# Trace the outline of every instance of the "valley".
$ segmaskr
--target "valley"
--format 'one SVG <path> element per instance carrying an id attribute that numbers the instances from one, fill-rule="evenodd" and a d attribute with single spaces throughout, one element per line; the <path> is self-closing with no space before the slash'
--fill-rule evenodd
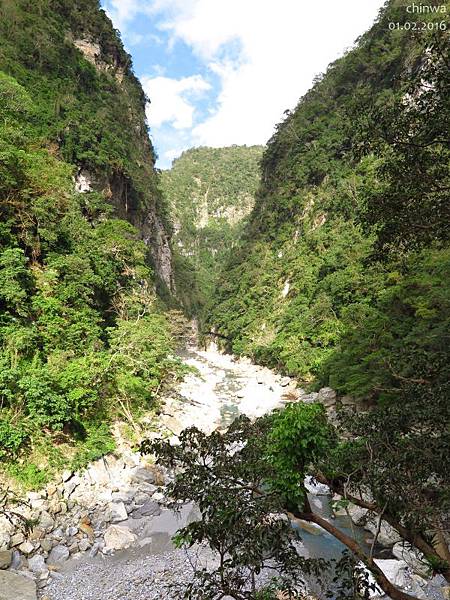
<path id="1" fill-rule="evenodd" d="M 294 107 L 284 110 L 265 145 L 204 146 L 183 150 L 168 169 L 159 170 L 151 135 L 152 107 L 147 78 L 139 79 L 117 29 L 97 0 L 0 0 L 0 600 L 142 600 L 149 598 L 264 600 L 319 599 L 448 600 L 450 586 L 450 284 L 449 213 L 450 165 L 450 37 L 438 9 L 420 14 L 429 26 L 414 32 L 390 24 L 408 22 L 409 12 L 402 1 L 387 0 L 372 26 L 319 76 Z M 191 99 L 209 90 L 211 84 L 196 76 L 177 82 L 186 95 L 177 110 L 189 118 Z M 152 83 L 167 86 L 162 65 Z"/>

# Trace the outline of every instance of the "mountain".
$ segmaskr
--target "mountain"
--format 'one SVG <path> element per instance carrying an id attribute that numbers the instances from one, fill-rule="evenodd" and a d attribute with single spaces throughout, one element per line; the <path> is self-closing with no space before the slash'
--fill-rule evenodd
<path id="1" fill-rule="evenodd" d="M 320 77 L 292 111 L 287 111 L 266 147 L 197 148 L 184 153 L 168 172 L 157 173 L 145 119 L 146 99 L 118 35 L 96 0 L 0 0 L 0 508 L 6 528 L 1 540 L 3 566 L 26 569 L 45 584 L 45 559 L 52 563 L 51 539 L 68 556 L 89 547 L 73 542 L 72 528 L 94 535 L 106 555 L 110 550 L 105 529 L 112 520 L 155 513 L 155 502 L 197 503 L 201 515 L 176 534 L 177 547 L 208 542 L 218 557 L 216 572 L 198 568 L 184 591 L 184 596 L 280 597 L 302 589 L 312 576 L 315 590 L 325 595 L 327 560 L 319 556 L 310 563 L 298 554 L 293 519 L 319 526 L 351 551 L 332 564 L 332 595 L 357 597 L 374 591 L 369 572 L 388 598 L 403 600 L 448 592 L 449 571 L 450 278 L 449 220 L 450 106 L 449 36 L 442 6 L 431 0 L 414 20 L 404 0 L 388 0 L 373 27 Z M 217 353 L 193 352 L 184 366 L 175 353 L 184 320 L 173 307 L 175 293 L 187 314 L 198 317 L 205 338 L 213 332 L 234 355 L 243 355 L 295 377 L 291 379 Z M 85 479 L 76 472 L 91 461 L 114 451 L 115 439 L 138 444 L 144 431 L 152 437 L 140 444 L 140 455 L 151 454 L 139 468 L 126 450 L 109 461 L 127 490 L 123 501 L 109 503 L 116 478 L 100 489 L 94 473 L 104 476 L 107 463 L 93 465 Z M 329 507 L 364 524 L 373 535 L 354 537 L 353 527 L 340 528 L 314 510 L 313 490 L 324 498 L 324 488 L 338 495 Z M 30 519 L 22 524 L 20 497 L 9 493 L 9 485 L 40 489 L 65 468 L 70 472 L 29 500 Z M 278 576 L 264 589 L 255 589 L 267 559 Z M 169 396 L 166 388 L 189 371 L 193 378 Z M 20 545 L 9 526 L 16 522 L 30 540 Z M 81 523 L 76 498 L 86 498 L 89 518 Z M 183 431 L 175 442 L 172 429 L 194 421 L 197 426 Z M 253 419 L 240 415 L 225 432 L 220 426 L 244 409 Z M 283 407 L 257 418 L 260 409 L 282 403 Z M 4 570 L 13 586 L 20 575 Z M 428 587 L 424 575 L 436 576 Z M 162 416 L 161 397 L 168 399 Z"/>
<path id="2" fill-rule="evenodd" d="M 345 56 L 333 63 L 277 128 L 264 153 L 261 170 L 261 186 L 256 195 L 256 204 L 241 240 L 221 274 L 209 308 L 206 331 L 215 326 L 233 352 L 246 355 L 307 381 L 317 380 L 345 394 L 376 399 L 399 398 L 404 383 L 421 380 L 432 387 L 443 381 L 449 370 L 435 367 L 446 363 L 449 290 L 445 272 L 448 268 L 448 229 L 443 224 L 449 221 L 448 182 L 449 77 L 447 60 L 449 36 L 440 15 L 430 14 L 420 16 L 427 25 L 414 34 L 400 26 L 408 17 L 402 2 L 387 2 L 376 23 Z"/>
<path id="3" fill-rule="evenodd" d="M 218 339 L 229 351 L 293 375 L 308 395 L 287 394 L 287 407 L 268 416 L 268 449 L 260 450 L 267 420 L 257 421 L 252 436 L 238 438 L 242 448 L 254 450 L 242 455 L 242 470 L 259 464 L 260 457 L 266 455 L 275 475 L 271 489 L 279 491 L 295 516 L 318 523 L 305 491 L 299 500 L 306 472 L 338 494 L 348 506 L 369 509 L 369 516 L 390 529 L 420 551 L 431 572 L 450 581 L 448 523 L 449 508 L 450 330 L 450 255 L 449 241 L 450 203 L 450 104 L 449 33 L 443 10 L 412 18 L 404 1 L 388 0 L 373 27 L 359 39 L 354 48 L 330 66 L 280 124 L 265 151 L 261 163 L 261 181 L 254 208 L 240 240 L 219 276 L 216 288 L 206 310 L 205 336 L 214 328 Z M 412 596 L 393 586 L 374 565 L 373 554 L 347 540 L 343 543 L 364 563 L 388 597 L 406 600 Z M 221 507 L 227 480 L 236 481 L 236 462 L 226 471 L 221 458 L 207 493 L 209 499 L 219 487 L 216 504 Z M 207 445 L 209 456 L 227 447 L 231 438 Z M 336 427 L 328 443 L 322 444 L 328 427 L 325 410 Z M 324 520 L 320 525 L 342 541 L 341 532 Z M 235 484 L 228 497 L 239 506 L 244 500 L 235 498 L 240 486 Z M 214 523 L 214 535 L 226 536 L 228 524 L 221 529 Z M 193 445 L 179 448 L 179 456 L 185 455 Z"/>
<path id="4" fill-rule="evenodd" d="M 171 380 L 178 367 L 173 357 L 174 334 L 156 289 L 167 295 L 173 285 L 168 208 L 159 189 L 154 152 L 147 133 L 145 106 L 147 101 L 116 31 L 96 0 L 33 2 L 21 0 L 0 3 L 0 458 L 7 471 L 29 485 L 38 485 L 51 475 L 51 470 L 72 460 L 78 465 L 112 449 L 113 442 L 108 426 L 116 416 L 133 423 L 133 413 L 154 408 L 161 383 Z"/>
<path id="5" fill-rule="evenodd" d="M 33 99 L 33 118 L 28 124 L 36 138 L 42 140 L 66 162 L 75 166 L 74 175 L 78 190 L 92 189 L 103 192 L 115 209 L 115 214 L 136 226 L 150 250 L 157 273 L 167 287 L 171 286 L 171 256 L 169 244 L 170 227 L 167 221 L 167 211 L 160 192 L 154 167 L 155 155 L 148 136 L 145 115 L 146 98 L 139 82 L 132 70 L 131 58 L 124 50 L 116 31 L 96 0 L 58 1 L 29 3 L 23 0 L 0 4 L 0 69 L 17 80 Z"/>
<path id="6" fill-rule="evenodd" d="M 177 296 L 189 314 L 199 314 L 213 293 L 219 269 L 236 245 L 243 229 L 245 220 L 252 210 L 259 181 L 259 163 L 264 148 L 260 146 L 233 146 L 222 148 L 199 147 L 185 151 L 173 164 L 171 169 L 162 172 L 161 185 L 170 207 L 174 226 L 174 268 Z"/>

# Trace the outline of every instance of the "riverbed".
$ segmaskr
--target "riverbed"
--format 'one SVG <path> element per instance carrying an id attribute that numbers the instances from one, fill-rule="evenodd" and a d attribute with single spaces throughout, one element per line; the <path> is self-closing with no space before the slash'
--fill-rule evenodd
<path id="1" fill-rule="evenodd" d="M 174 549 L 171 539 L 176 530 L 199 516 L 197 509 L 191 505 L 185 505 L 178 515 L 165 507 L 163 494 L 155 492 L 149 502 L 157 501 L 162 506 L 152 514 L 139 515 L 139 509 L 128 510 L 119 526 L 127 528 L 132 533 L 133 543 L 127 548 L 113 552 L 101 548 L 94 556 L 92 552 L 80 553 L 66 561 L 50 574 L 39 594 L 42 600 L 171 600 L 177 597 L 171 586 L 184 584 L 191 580 L 194 565 L 214 566 L 215 557 L 207 547 L 186 550 Z M 266 368 L 252 364 L 249 360 L 222 354 L 213 346 L 204 351 L 192 346 L 183 351 L 182 358 L 193 370 L 166 399 L 160 417 L 163 427 L 173 439 L 185 428 L 195 425 L 207 433 L 227 427 L 237 415 L 242 414 L 255 418 L 283 405 L 292 398 L 296 387 L 294 382 Z M 298 534 L 300 552 L 306 557 L 339 558 L 345 548 L 334 537 L 313 524 L 295 523 Z M 368 533 L 356 527 L 347 516 L 335 517 L 331 514 L 330 499 L 327 489 L 310 481 L 310 501 L 313 509 L 349 534 L 353 534 L 364 547 Z M 134 456 L 127 467 L 120 463 L 120 473 L 113 472 L 118 463 L 108 463 L 109 479 L 101 493 L 136 504 L 137 495 L 145 490 L 145 484 L 127 488 L 122 483 L 128 480 L 126 470 L 139 470 L 139 457 Z M 319 598 L 325 593 L 311 583 L 312 590 Z"/>

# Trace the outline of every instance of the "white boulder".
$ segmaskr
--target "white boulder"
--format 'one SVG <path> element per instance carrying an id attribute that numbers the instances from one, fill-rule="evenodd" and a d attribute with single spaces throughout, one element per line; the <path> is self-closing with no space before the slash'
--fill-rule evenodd
<path id="1" fill-rule="evenodd" d="M 0 600 L 36 600 L 37 596 L 36 588 L 36 584 L 30 579 L 21 575 L 7 571 L 0 571 Z"/>
<path id="2" fill-rule="evenodd" d="M 106 531 L 104 535 L 105 545 L 105 550 L 120 550 L 129 547 L 135 543 L 138 537 L 127 527 L 118 525 L 111 525 Z"/>
<path id="3" fill-rule="evenodd" d="M 128 515 L 125 506 L 123 502 L 110 502 L 108 505 L 107 520 L 113 523 L 116 523 L 124 521 L 128 518 Z"/>

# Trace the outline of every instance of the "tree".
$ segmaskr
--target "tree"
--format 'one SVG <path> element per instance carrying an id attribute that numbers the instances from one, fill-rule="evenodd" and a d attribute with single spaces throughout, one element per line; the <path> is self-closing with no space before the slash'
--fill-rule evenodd
<path id="1" fill-rule="evenodd" d="M 12 77 L 0 72 L 0 458 L 1 467 L 29 486 L 41 486 L 60 464 L 66 447 L 78 466 L 112 448 L 109 425 L 114 417 L 123 416 L 134 424 L 133 412 L 155 408 L 158 391 L 164 382 L 175 377 L 180 363 L 172 356 L 174 344 L 169 323 L 156 299 L 153 273 L 148 264 L 148 250 L 135 226 L 113 216 L 114 210 L 102 192 L 75 193 L 73 181 L 74 167 L 61 160 L 60 154 L 43 136 L 42 108 L 49 108 L 36 91 L 32 100 L 25 88 Z M 38 90 L 46 78 L 30 71 L 27 86 L 36 76 Z M 44 464 L 50 453 L 52 464 L 46 469 L 36 466 Z M 18 469 L 17 464 L 27 458 L 27 468 Z M 1 35 L 1 63 L 6 39 Z"/>
<path id="2" fill-rule="evenodd" d="M 316 463 L 316 477 L 352 503 L 367 509 L 378 522 L 385 521 L 395 529 L 404 540 L 419 550 L 431 573 L 440 573 L 450 582 L 450 556 L 448 532 L 450 504 L 450 459 L 448 451 L 450 440 L 448 425 L 450 418 L 449 383 L 436 383 L 433 389 L 419 381 L 404 380 L 396 401 L 384 404 L 364 413 L 344 411 L 340 417 L 341 431 L 346 441 L 340 442 L 321 464 Z"/>
<path id="3" fill-rule="evenodd" d="M 252 423 L 245 417 L 239 417 L 224 434 L 217 431 L 208 436 L 193 427 L 181 433 L 178 446 L 162 441 L 144 443 L 142 451 L 156 453 L 158 462 L 175 469 L 176 479 L 169 487 L 169 495 L 177 502 L 190 500 L 198 503 L 202 519 L 180 530 L 176 538 L 178 543 L 189 545 L 206 541 L 219 556 L 218 567 L 211 572 L 200 570 L 196 572 L 194 580 L 184 592 L 183 598 L 220 598 L 227 594 L 238 600 L 258 597 L 254 576 L 267 566 L 268 557 L 278 571 L 278 588 L 294 592 L 311 575 L 325 582 L 328 563 L 322 560 L 311 562 L 298 555 L 289 522 L 298 519 L 317 524 L 346 546 L 356 561 L 361 561 L 371 573 L 380 588 L 394 600 L 413 600 L 413 596 L 393 586 L 359 542 L 340 530 L 331 522 L 314 513 L 309 504 L 304 483 L 305 474 L 310 474 L 325 482 L 348 499 L 368 508 L 393 525 L 403 538 L 426 553 L 431 567 L 448 576 L 446 563 L 423 533 L 434 521 L 430 511 L 431 500 L 418 511 L 414 502 L 399 508 L 399 501 L 412 491 L 413 480 L 405 465 L 412 460 L 407 450 L 424 441 L 416 438 L 410 445 L 395 422 L 389 432 L 374 434 L 376 419 L 373 415 L 365 416 L 352 430 L 355 440 L 340 440 L 327 420 L 322 405 L 296 403 Z M 336 569 L 343 597 L 351 597 L 361 585 L 352 580 L 345 568 L 349 563 L 344 560 Z M 397 471 L 391 463 L 381 462 L 380 456 L 387 460 L 387 453 L 377 452 L 375 444 L 384 440 L 393 431 L 397 432 L 388 449 L 394 449 L 392 461 L 396 462 L 403 451 L 405 458 Z M 393 479 L 399 472 L 399 483 L 393 488 L 389 502 L 382 472 L 389 468 Z M 437 482 L 428 485 L 428 493 L 440 486 L 439 477 L 445 477 L 446 462 L 439 471 L 437 465 L 443 458 L 442 450 L 436 453 Z M 372 499 L 354 498 L 351 493 L 363 487 Z M 358 473 L 368 472 L 367 477 L 350 479 L 347 472 L 351 466 Z M 422 533 L 412 526 L 412 514 L 422 527 Z M 423 466 L 423 476 L 433 474 L 426 462 Z M 442 508 L 446 508 L 448 492 L 444 490 Z M 428 435 L 424 418 L 423 436 Z M 368 433 L 364 428 L 369 422 L 372 426 Z M 382 506 L 380 489 L 385 494 Z M 332 467 L 341 469 L 338 476 Z M 197 595 L 204 589 L 205 596 Z M 320 471 L 325 464 L 328 470 Z M 367 590 L 367 581 L 362 586 Z"/>
<path id="4" fill-rule="evenodd" d="M 352 127 L 355 131 L 354 148 L 358 156 L 373 153 L 377 160 L 376 174 L 379 182 L 376 187 L 366 190 L 366 207 L 362 218 L 370 224 L 378 226 L 376 249 L 378 258 L 384 258 L 439 242 L 448 242 L 450 211 L 449 195 L 450 191 L 449 167 L 450 161 L 450 106 L 448 99 L 450 92 L 450 65 L 448 57 L 448 36 L 442 32 L 423 44 L 412 65 L 393 86 L 392 90 L 374 99 L 372 90 L 367 90 L 367 94 L 361 94 L 363 99 L 355 104 L 351 113 Z"/>
<path id="5" fill-rule="evenodd" d="M 168 495 L 174 499 L 173 508 L 179 507 L 179 501 L 193 501 L 198 505 L 203 518 L 188 525 L 176 534 L 176 544 L 190 546 L 207 542 L 217 556 L 217 567 L 212 570 L 197 569 L 193 581 L 179 594 L 186 599 L 203 598 L 211 600 L 229 596 L 237 600 L 258 598 L 258 575 L 265 571 L 274 573 L 270 578 L 277 588 L 292 593 L 301 588 L 306 573 L 319 577 L 327 562 L 321 559 L 306 559 L 298 553 L 294 533 L 285 515 L 280 496 L 276 489 L 263 490 L 265 484 L 274 477 L 274 468 L 264 457 L 264 437 L 267 433 L 268 421 L 260 418 L 254 425 L 245 417 L 240 417 L 223 433 L 216 431 L 209 436 L 194 427 L 184 430 L 180 435 L 180 445 L 172 445 L 164 441 L 144 442 L 142 451 L 156 454 L 158 462 L 176 470 L 178 474 L 174 482 L 169 484 Z"/>

